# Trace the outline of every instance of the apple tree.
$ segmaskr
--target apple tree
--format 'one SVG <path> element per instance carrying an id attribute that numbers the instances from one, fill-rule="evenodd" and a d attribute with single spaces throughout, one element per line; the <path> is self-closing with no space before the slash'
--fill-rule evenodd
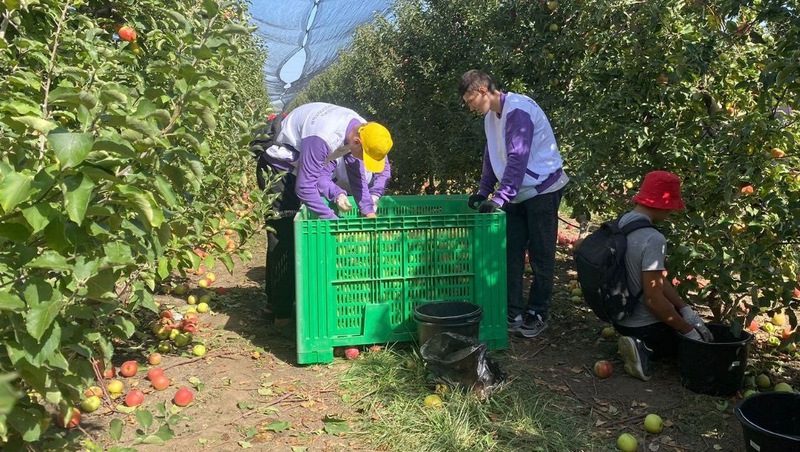
<path id="1" fill-rule="evenodd" d="M 261 74 L 265 53 L 248 26 L 246 1 L 154 1 L 17 0 L 0 3 L 0 205 L 0 333 L 3 345 L 0 355 L 0 446 L 12 450 L 25 449 L 24 443 L 60 439 L 48 431 L 52 412 L 62 417 L 79 399 L 81 390 L 94 379 L 98 367 L 112 359 L 115 347 L 125 342 L 138 327 L 141 310 L 158 311 L 152 295 L 161 283 L 203 263 L 193 248 L 205 249 L 207 266 L 218 259 L 231 269 L 231 253 L 247 254 L 227 246 L 225 238 L 233 230 L 241 243 L 260 228 L 264 213 L 248 174 L 251 164 L 246 145 L 254 119 L 263 115 L 268 103 Z"/>

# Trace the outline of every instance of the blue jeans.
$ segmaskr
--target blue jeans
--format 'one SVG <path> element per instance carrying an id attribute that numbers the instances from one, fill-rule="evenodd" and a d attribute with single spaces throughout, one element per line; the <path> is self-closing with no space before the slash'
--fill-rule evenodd
<path id="1" fill-rule="evenodd" d="M 507 237 L 507 266 L 508 316 L 512 318 L 529 310 L 541 315 L 543 319 L 547 318 L 552 297 L 558 224 L 558 212 L 563 192 L 563 188 L 555 192 L 539 195 L 517 204 L 508 203 L 504 208 L 506 215 Z M 530 262 L 533 272 L 533 278 L 527 302 L 523 303 L 523 279 L 526 251 L 528 251 Z"/>

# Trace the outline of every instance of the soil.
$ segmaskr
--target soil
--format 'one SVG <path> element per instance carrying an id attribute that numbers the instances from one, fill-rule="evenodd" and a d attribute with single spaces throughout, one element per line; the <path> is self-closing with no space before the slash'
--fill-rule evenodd
<path id="1" fill-rule="evenodd" d="M 166 391 L 154 392 L 144 377 L 146 370 L 141 370 L 136 378 L 123 379 L 127 387 L 137 386 L 144 390 L 148 408 L 171 398 L 178 386 L 193 387 L 189 380 L 193 376 L 203 385 L 194 402 L 179 413 L 183 418 L 172 426 L 176 436 L 164 445 L 135 445 L 141 451 L 160 451 L 164 449 L 228 451 L 245 449 L 279 451 L 326 451 L 373 450 L 364 435 L 335 434 L 335 420 L 349 420 L 352 428 L 360 415 L 342 400 L 337 378 L 350 364 L 340 357 L 329 365 L 296 366 L 293 324 L 288 321 L 270 321 L 265 314 L 263 288 L 265 274 L 263 242 L 253 245 L 254 259 L 248 263 L 238 263 L 232 276 L 221 267 L 214 269 L 218 279 L 212 288 L 224 293 L 215 296 L 210 314 L 201 315 L 200 330 L 194 337 L 204 342 L 210 352 L 202 359 L 189 354 L 166 356 L 161 366 L 174 384 Z M 628 431 L 639 438 L 641 451 L 742 451 L 741 428 L 732 411 L 739 398 L 721 398 L 695 394 L 681 386 L 679 370 L 675 362 L 655 363 L 653 378 L 647 383 L 627 376 L 616 352 L 616 339 L 602 339 L 600 332 L 604 326 L 584 305 L 572 302 L 566 285 L 574 275 L 568 248 L 559 247 L 553 314 L 547 330 L 538 338 L 530 340 L 512 339 L 509 351 L 493 353 L 511 378 L 532 378 L 536 383 L 570 400 L 569 409 L 592 430 L 598 450 L 609 450 L 618 435 Z M 107 407 L 84 417 L 83 427 L 99 444 L 132 446 L 136 435 L 137 420 L 133 414 L 112 413 Z M 658 413 L 665 421 L 664 433 L 646 436 L 641 423 L 647 413 Z M 615 365 L 612 377 L 598 380 L 591 370 L 596 360 L 607 359 Z M 121 442 L 112 442 L 108 435 L 108 424 L 114 416 L 126 421 Z M 786 364 L 781 378 L 798 387 L 798 366 L 796 361 Z M 159 295 L 159 303 L 185 308 L 184 296 Z M 751 360 L 764 369 L 777 358 Z M 562 234 L 575 237 L 576 230 L 564 228 Z M 139 352 L 140 362 L 146 362 L 144 350 Z M 766 340 L 759 336 L 756 348 Z M 157 418 L 151 431 L 160 424 Z"/>

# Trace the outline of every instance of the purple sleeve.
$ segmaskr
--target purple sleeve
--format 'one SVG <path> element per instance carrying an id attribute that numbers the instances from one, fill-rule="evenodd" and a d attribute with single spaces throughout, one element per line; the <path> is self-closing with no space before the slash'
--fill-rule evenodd
<path id="1" fill-rule="evenodd" d="M 334 201 L 340 194 L 346 194 L 345 190 L 340 187 L 333 181 L 333 177 L 320 177 L 317 183 L 317 186 L 321 195 L 326 199 L 330 201 Z M 331 168 L 335 169 L 335 162 L 333 162 L 333 167 Z"/>
<path id="2" fill-rule="evenodd" d="M 366 179 L 365 167 L 362 161 L 352 156 L 352 154 L 346 154 L 343 159 L 346 169 L 351 191 L 354 198 L 358 204 L 360 213 L 363 215 L 371 213 L 375 213 L 375 207 L 372 201 L 367 184 Z"/>
<path id="3" fill-rule="evenodd" d="M 528 165 L 533 135 L 533 125 L 530 115 L 523 110 L 515 109 L 509 113 L 504 131 L 507 151 L 507 165 L 498 189 L 494 194 L 493 199 L 501 206 L 513 199 L 517 194 L 525 176 Z"/>
<path id="4" fill-rule="evenodd" d="M 295 191 L 300 201 L 307 205 L 308 209 L 317 214 L 321 219 L 337 219 L 336 215 L 321 198 L 317 182 L 323 177 L 331 178 L 332 171 L 335 166 L 335 162 L 324 165 L 325 160 L 329 153 L 328 144 L 318 136 L 311 136 L 302 139 L 300 146 L 300 154 Z"/>
<path id="5" fill-rule="evenodd" d="M 498 181 L 492 168 L 488 153 L 488 146 L 485 146 L 483 157 L 482 174 L 479 186 L 478 194 L 485 197 L 494 191 L 494 188 Z"/>
<path id="6" fill-rule="evenodd" d="M 383 196 L 385 192 L 386 187 L 391 177 L 391 172 L 390 163 L 387 157 L 385 160 L 385 166 L 383 171 L 379 173 L 373 175 L 372 183 L 369 191 L 371 195 Z"/>

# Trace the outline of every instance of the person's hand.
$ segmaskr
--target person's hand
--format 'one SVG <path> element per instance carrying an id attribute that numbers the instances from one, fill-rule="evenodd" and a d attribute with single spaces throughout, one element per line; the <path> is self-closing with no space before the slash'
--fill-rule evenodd
<path id="1" fill-rule="evenodd" d="M 374 213 L 368 213 L 364 215 L 366 219 L 367 218 L 377 218 L 377 217 L 376 213 L 372 212 Z"/>
<path id="2" fill-rule="evenodd" d="M 688 323 L 697 331 L 704 341 L 711 342 L 714 340 L 713 335 L 706 326 L 702 318 L 688 305 L 680 309 L 680 314 L 687 323 Z"/>
<path id="3" fill-rule="evenodd" d="M 341 212 L 348 212 L 352 210 L 352 206 L 348 198 L 345 194 L 342 193 L 337 197 L 335 202 Z"/>
<path id="4" fill-rule="evenodd" d="M 481 203 L 483 203 L 487 198 L 488 197 L 477 194 L 472 194 L 468 199 L 468 205 L 471 209 L 476 210 L 477 210 Z"/>
<path id="5" fill-rule="evenodd" d="M 492 213 L 497 211 L 500 207 L 497 203 L 491 200 L 489 200 L 482 203 L 481 202 L 479 209 L 478 209 L 480 213 Z"/>
<path id="6" fill-rule="evenodd" d="M 373 203 L 373 204 L 377 210 L 377 208 L 378 202 L 380 198 L 380 196 L 375 194 L 372 194 L 371 196 Z"/>
<path id="7" fill-rule="evenodd" d="M 704 341 L 703 337 L 700 334 L 697 330 L 693 328 L 692 330 L 691 330 L 687 333 L 682 333 L 684 337 L 695 340 L 700 341 Z"/>

